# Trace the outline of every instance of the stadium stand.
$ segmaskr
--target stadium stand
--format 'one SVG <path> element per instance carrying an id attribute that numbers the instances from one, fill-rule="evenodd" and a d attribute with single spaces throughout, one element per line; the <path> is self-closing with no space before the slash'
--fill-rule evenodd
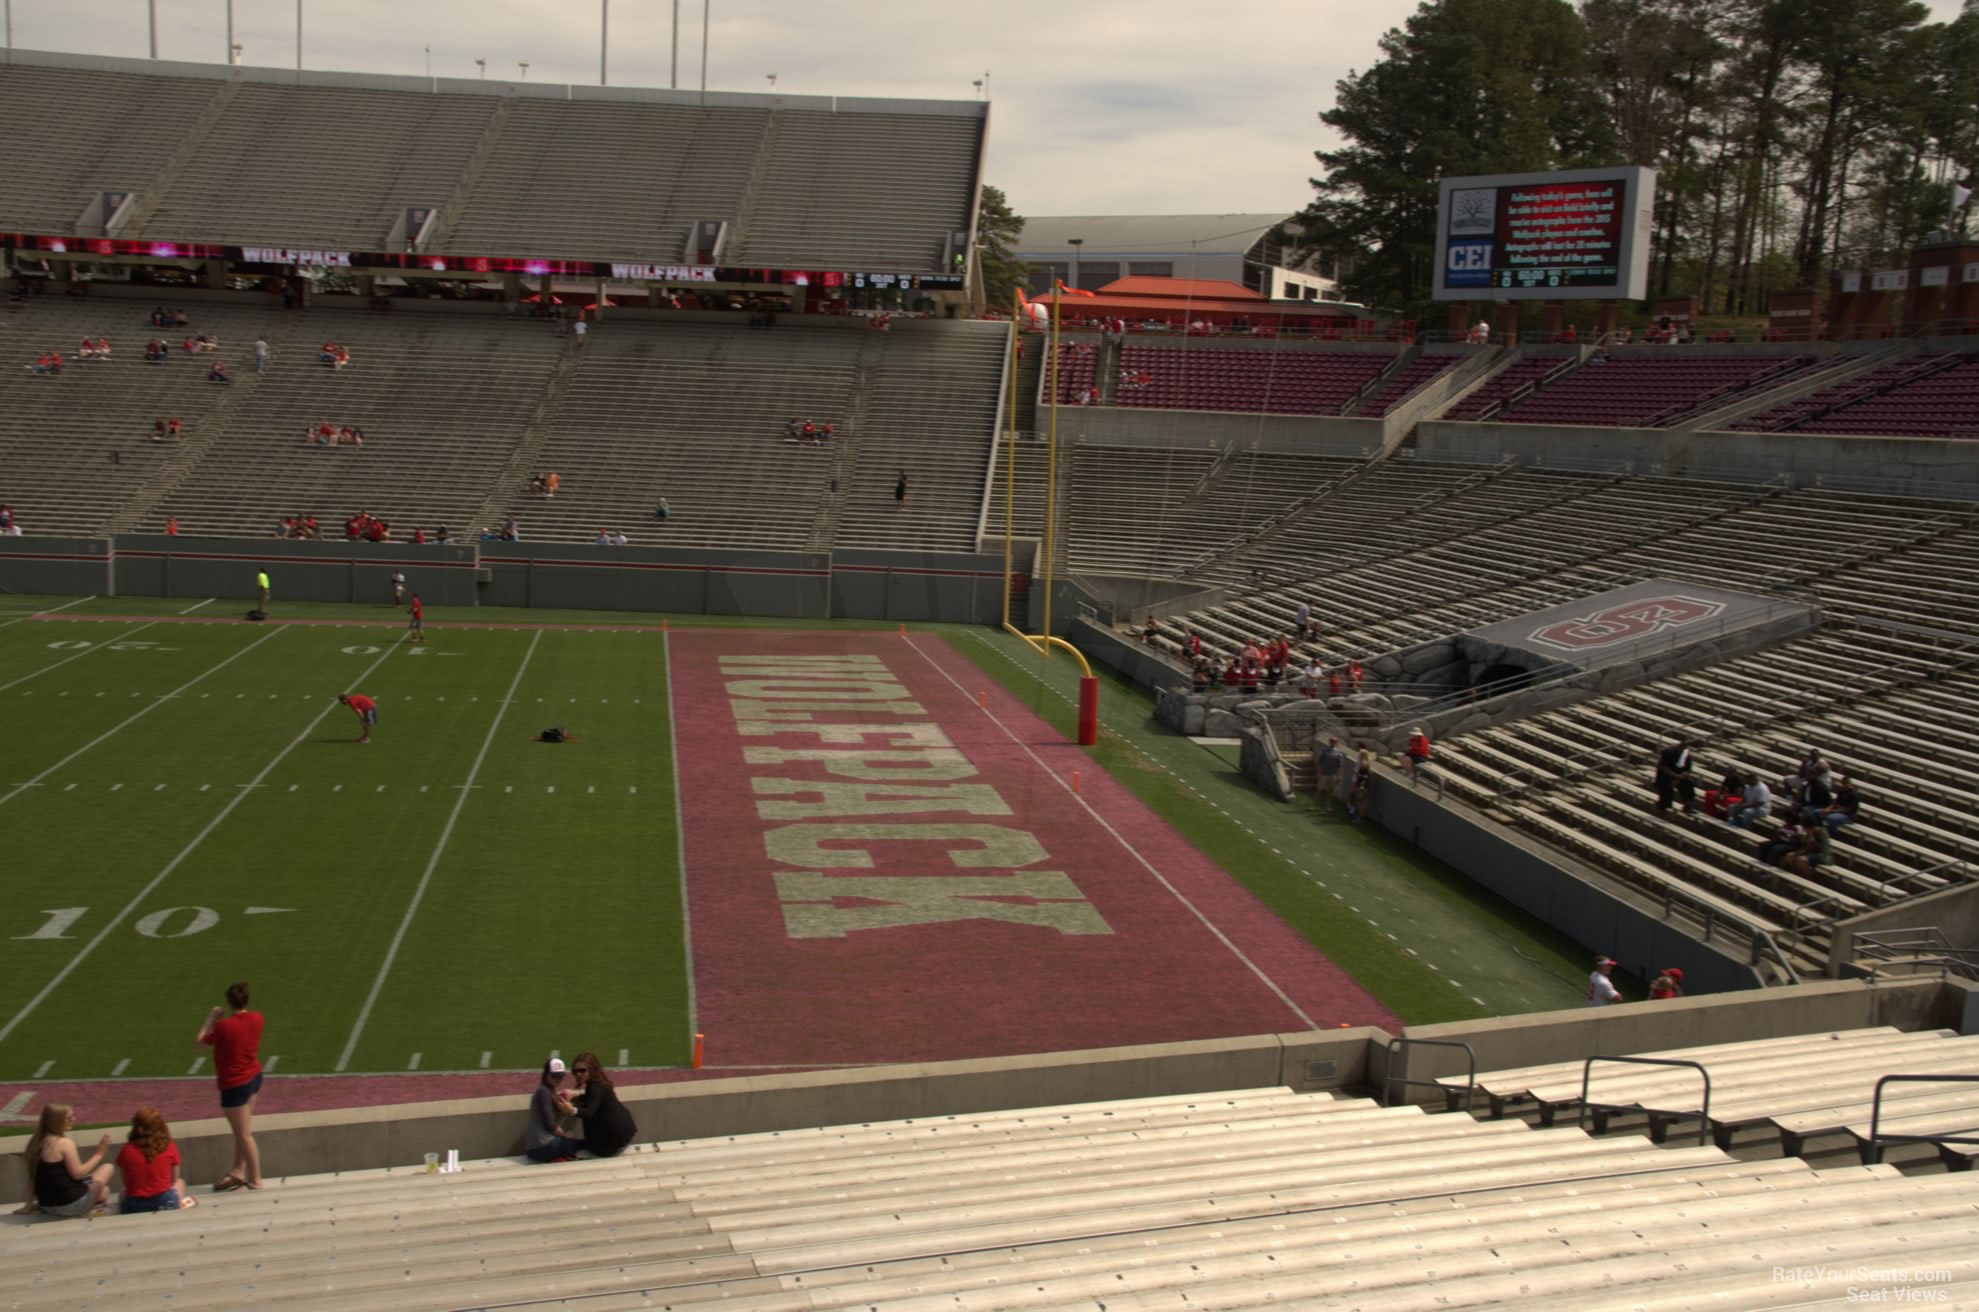
<path id="1" fill-rule="evenodd" d="M 1814 356 L 1731 356 L 1630 354 L 1611 358 L 1599 356 L 1556 377 L 1545 376 L 1533 392 L 1522 397 L 1509 397 L 1495 418 L 1501 422 L 1559 424 L 1589 427 L 1662 427 L 1709 405 L 1720 405 L 1739 393 L 1776 386 L 1818 364 Z"/>
<path id="2" fill-rule="evenodd" d="M 985 110 L 980 102 L 879 101 L 729 94 L 713 106 L 688 93 L 551 86 L 475 84 L 377 76 L 359 80 L 267 70 L 176 65 L 163 77 L 144 62 L 94 59 L 89 68 L 60 68 L 61 59 L 14 50 L 0 70 L 0 110 L 21 140 L 84 142 L 79 150 L 41 152 L 0 179 L 0 230 L 71 235 L 84 209 L 104 190 L 136 193 L 136 203 L 119 237 L 382 251 L 404 207 L 432 207 L 439 213 L 421 252 L 687 263 L 692 224 L 705 219 L 729 224 L 724 265 L 929 272 L 942 267 L 947 236 L 971 228 Z"/>
<path id="3" fill-rule="evenodd" d="M 1394 355 L 1304 348 L 1190 349 L 1186 344 L 1164 346 L 1129 344 L 1121 347 L 1118 404 L 1125 407 L 1300 414 L 1339 414 L 1395 360 Z M 1145 375 L 1147 383 L 1135 386 L 1132 379 Z"/>
<path id="4" fill-rule="evenodd" d="M 1571 356 L 1519 356 L 1486 377 L 1443 411 L 1441 418 L 1452 420 L 1481 420 L 1495 417 L 1506 404 L 1522 396 L 1527 390 L 1572 368 L 1575 362 Z"/>
<path id="5" fill-rule="evenodd" d="M 1380 418 L 1429 383 L 1461 362 L 1464 356 L 1446 355 L 1418 355 L 1393 374 L 1352 413 L 1364 418 Z"/>
<path id="6" fill-rule="evenodd" d="M 1945 439 L 1970 439 L 1979 436 L 1979 417 L 1975 417 L 1975 406 L 1979 406 L 1979 356 L 1961 355 L 1921 364 L 1913 375 L 1874 395 L 1836 405 L 1827 414 L 1809 417 L 1793 425 L 1794 430 L 1815 433 L 1856 434 Z"/>
<path id="7" fill-rule="evenodd" d="M 1733 424 L 1732 430 L 1765 432 L 1791 430 L 1882 395 L 1961 364 L 1967 357 L 1954 354 L 1928 354 L 1905 357 L 1834 385 L 1759 412 Z"/>
<path id="8" fill-rule="evenodd" d="M 1963 1178 L 1878 1165 L 1815 1168 L 1800 1159 L 1742 1161 L 1715 1147 L 1660 1147 L 1633 1135 L 1604 1136 L 1270 1088 L 640 1145 L 617 1159 L 544 1166 L 472 1161 L 455 1176 L 400 1170 L 287 1179 L 261 1193 L 210 1196 L 191 1214 L 0 1226 L 0 1276 L 17 1296 L 60 1292 L 63 1306 L 85 1309 L 160 1300 L 204 1307 L 360 1305 L 374 1299 L 404 1310 L 579 1300 L 587 1307 L 673 1306 L 709 1298 L 759 1308 L 998 1306 L 1254 1305 L 1581 1308 L 1693 1295 L 1744 1307 L 1779 1289 L 1779 1268 L 1887 1263 L 1893 1247 L 1967 1285 L 1979 1278 L 1970 1257 L 1978 1231 Z M 187 1262 L 188 1248 L 223 1251 L 252 1239 L 254 1262 Z"/>

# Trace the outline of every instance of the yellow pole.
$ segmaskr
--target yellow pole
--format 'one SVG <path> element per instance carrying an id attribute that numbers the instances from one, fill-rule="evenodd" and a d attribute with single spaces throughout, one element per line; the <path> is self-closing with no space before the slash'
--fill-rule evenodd
<path id="1" fill-rule="evenodd" d="M 1058 283 L 1053 279 L 1051 351 L 1047 362 L 1052 373 L 1047 480 L 1047 511 L 1043 534 L 1044 570 L 1044 587 L 1042 635 L 1049 640 L 1052 632 L 1051 617 L 1055 520 L 1055 499 L 1057 476 L 1056 448 L 1058 423 L 1059 389 L 1056 385 L 1056 376 L 1059 364 L 1061 309 L 1061 295 Z M 1048 659 L 1052 645 L 1048 640 L 1041 649 L 1043 656 Z"/>
<path id="2" fill-rule="evenodd" d="M 1015 422 L 1018 400 L 1018 375 L 1021 362 L 1021 288 L 1014 288 L 1012 304 L 1013 315 L 1010 354 L 1010 381 L 1008 401 L 1006 511 L 1003 594 L 1003 624 L 1006 629 L 1011 627 L 1011 603 L 1014 543 L 1015 444 L 1016 429 Z"/>

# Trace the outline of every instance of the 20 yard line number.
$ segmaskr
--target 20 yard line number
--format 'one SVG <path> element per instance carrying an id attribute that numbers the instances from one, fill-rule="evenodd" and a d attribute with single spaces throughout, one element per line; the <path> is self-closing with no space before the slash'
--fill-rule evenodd
<path id="1" fill-rule="evenodd" d="M 197 906 L 179 906 L 166 908 L 147 914 L 134 922 L 132 928 L 141 935 L 151 938 L 185 938 L 209 930 L 220 922 L 220 914 L 213 909 Z M 14 941 L 49 940 L 68 940 L 76 937 L 67 932 L 90 911 L 87 906 L 44 910 L 39 913 L 48 918 L 34 933 L 14 936 Z"/>
<path id="2" fill-rule="evenodd" d="M 179 651 L 179 648 L 164 646 L 154 641 L 146 640 L 119 640 L 102 645 L 106 650 L 119 651 Z M 99 644 L 89 640 L 73 639 L 50 641 L 46 647 L 56 650 L 80 650 L 92 648 Z"/>

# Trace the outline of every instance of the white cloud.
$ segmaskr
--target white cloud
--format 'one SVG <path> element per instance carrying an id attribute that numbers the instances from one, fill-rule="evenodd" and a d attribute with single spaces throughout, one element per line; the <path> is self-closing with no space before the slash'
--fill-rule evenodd
<path id="1" fill-rule="evenodd" d="M 987 69 L 994 106 L 986 179 L 1004 188 L 1021 213 L 1289 212 L 1303 206 L 1326 133 L 1315 114 L 1331 103 L 1337 79 L 1376 60 L 1378 36 L 1416 10 L 1415 0 L 1253 0 L 1208 7 L 1190 0 L 1020 0 L 964 5 L 949 0 L 710 0 L 709 86 L 716 89 L 760 91 L 775 72 L 778 90 L 792 94 L 968 98 Z M 492 78 L 516 78 L 518 61 L 530 61 L 530 81 L 596 83 L 599 69 L 599 4 L 523 0 L 304 0 L 304 58 L 309 68 L 406 74 L 434 74 L 472 78 L 482 57 Z M 136 0 L 13 0 L 14 38 L 20 47 L 143 57 L 146 51 L 145 5 Z M 672 5 L 668 0 L 620 0 L 610 8 L 610 80 L 617 85 L 667 86 Z M 161 58 L 219 63 L 225 51 L 225 0 L 158 0 Z M 234 0 L 235 36 L 251 64 L 289 68 L 295 60 L 295 8 L 292 0 Z M 679 81 L 699 85 L 703 3 L 681 0 Z M 1959 0 L 1928 0 L 1936 18 L 1954 17 Z"/>

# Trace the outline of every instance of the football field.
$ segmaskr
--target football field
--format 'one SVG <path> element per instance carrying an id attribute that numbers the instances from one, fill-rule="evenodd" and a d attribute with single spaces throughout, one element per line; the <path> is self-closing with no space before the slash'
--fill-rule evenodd
<path id="1" fill-rule="evenodd" d="M 7 726 L 0 809 L 9 895 L 0 914 L 0 1081 L 178 1077 L 205 1073 L 190 1037 L 227 982 L 245 977 L 270 1021 L 263 1057 L 279 1074 L 525 1069 L 551 1050 L 590 1047 L 636 1067 L 684 1064 L 691 1045 L 662 634 L 651 630 L 437 629 L 423 645 L 404 642 L 399 625 L 64 621 L 0 615 L 0 722 Z M 377 698 L 381 719 L 368 746 L 337 694 L 350 689 Z M 531 740 L 547 725 L 569 726 L 576 741 L 552 746 Z"/>

